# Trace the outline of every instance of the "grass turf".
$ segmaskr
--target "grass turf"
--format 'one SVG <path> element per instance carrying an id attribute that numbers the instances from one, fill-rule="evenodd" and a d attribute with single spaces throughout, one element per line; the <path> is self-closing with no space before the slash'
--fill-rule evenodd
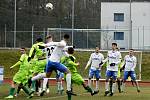
<path id="1" fill-rule="evenodd" d="M 12 49 L 8 50 L 10 49 L 2 50 L 0 48 L 0 64 L 2 67 L 3 65 L 5 69 L 4 73 L 4 77 L 7 77 L 12 78 L 15 73 L 17 72 L 18 68 L 11 69 L 13 70 L 11 72 L 9 68 L 11 66 L 19 60 L 20 55 L 19 50 L 14 50 Z M 80 63 L 80 67 L 78 68 L 79 74 L 80 72 L 82 76 L 86 78 L 88 77 L 88 68 L 85 72 L 84 69 L 85 67 L 91 53 L 92 52 L 75 52 L 75 56 Z M 148 75 L 150 72 L 150 66 L 149 68 L 150 63 L 149 58 L 150 60 L 150 52 L 143 52 L 142 67 L 142 80 L 150 80 L 150 77 Z M 105 78 L 105 68 L 103 68 L 102 73 L 102 78 Z M 106 52 L 104 52 L 105 57 L 106 56 Z M 124 57 L 124 54 L 121 56 Z"/>
<path id="2" fill-rule="evenodd" d="M 104 86 L 103 84 L 100 90 L 99 94 L 92 96 L 88 93 L 80 86 L 74 86 L 74 91 L 79 95 L 77 96 L 73 96 L 72 100 L 149 100 L 150 96 L 149 94 L 150 92 L 150 87 L 141 87 L 141 92 L 139 93 L 137 93 L 135 87 L 126 87 L 126 91 L 123 93 L 118 93 L 118 92 L 117 90 L 113 97 L 106 97 L 102 96 L 104 95 Z M 50 94 L 48 94 L 45 96 L 41 97 L 35 96 L 31 99 L 29 100 L 67 100 L 67 97 L 65 93 L 62 95 L 57 95 L 56 92 L 56 86 L 50 86 Z M 4 84 L 0 86 L 1 90 L 0 88 L 0 100 L 4 100 L 4 97 L 8 95 L 9 86 L 8 84 Z M 17 98 L 16 96 L 13 100 L 25 100 L 26 98 L 26 96 L 22 91 Z"/>

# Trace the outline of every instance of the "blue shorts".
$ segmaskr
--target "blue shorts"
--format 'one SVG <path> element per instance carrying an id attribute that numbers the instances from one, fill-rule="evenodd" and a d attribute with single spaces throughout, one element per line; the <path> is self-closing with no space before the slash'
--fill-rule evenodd
<path id="1" fill-rule="evenodd" d="M 117 73 L 119 72 L 115 71 L 111 71 L 107 70 L 106 73 L 106 78 L 108 79 L 112 77 L 112 79 L 116 80 L 117 78 Z"/>
<path id="2" fill-rule="evenodd" d="M 98 79 L 101 77 L 100 72 L 100 70 L 96 69 L 98 70 L 90 69 L 89 72 L 89 78 L 93 78 L 94 74 L 97 80 Z"/>
<path id="3" fill-rule="evenodd" d="M 124 81 L 128 79 L 129 75 L 130 76 L 132 80 L 136 80 L 136 75 L 134 71 L 125 71 L 124 74 L 124 79 L 123 77 Z"/>
<path id="4" fill-rule="evenodd" d="M 66 66 L 58 62 L 56 62 L 48 61 L 46 68 L 46 73 L 51 72 L 54 70 L 57 70 L 64 73 L 68 71 L 66 70 L 68 70 Z"/>
<path id="5" fill-rule="evenodd" d="M 64 76 L 65 75 L 61 72 L 57 70 L 56 75 L 57 80 L 58 79 L 62 79 Z"/>

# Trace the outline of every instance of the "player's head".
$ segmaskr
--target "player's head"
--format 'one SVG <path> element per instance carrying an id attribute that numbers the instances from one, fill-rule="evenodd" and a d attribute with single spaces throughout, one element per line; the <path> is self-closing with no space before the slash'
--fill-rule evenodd
<path id="1" fill-rule="evenodd" d="M 67 54 L 73 54 L 74 52 L 74 48 L 73 47 L 69 47 L 67 52 L 69 53 Z"/>
<path id="2" fill-rule="evenodd" d="M 43 42 L 43 39 L 40 37 L 36 39 L 36 42 Z"/>
<path id="3" fill-rule="evenodd" d="M 117 46 L 117 43 L 112 43 L 112 50 L 116 50 Z"/>
<path id="4" fill-rule="evenodd" d="M 21 49 L 20 47 L 20 52 L 21 54 L 25 54 L 26 52 L 26 48 L 22 47 Z"/>
<path id="5" fill-rule="evenodd" d="M 134 49 L 129 49 L 129 55 L 132 56 L 134 55 Z"/>
<path id="6" fill-rule="evenodd" d="M 67 34 L 65 34 L 64 37 L 63 37 L 66 42 L 69 41 L 70 36 Z"/>
<path id="7" fill-rule="evenodd" d="M 100 49 L 98 46 L 96 46 L 95 51 L 97 53 L 99 53 Z"/>
<path id="8" fill-rule="evenodd" d="M 49 35 L 46 37 L 46 42 L 49 43 L 47 42 L 52 42 L 52 37 L 53 36 Z"/>

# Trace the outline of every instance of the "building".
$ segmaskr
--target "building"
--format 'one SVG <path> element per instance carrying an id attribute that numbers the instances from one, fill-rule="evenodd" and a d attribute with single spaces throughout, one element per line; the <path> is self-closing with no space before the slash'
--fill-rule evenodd
<path id="1" fill-rule="evenodd" d="M 102 2 L 101 5 L 101 28 L 104 29 L 116 29 L 116 31 L 105 31 L 101 33 L 101 45 L 103 49 L 107 49 L 110 48 L 110 43 L 115 42 L 117 42 L 118 43 L 120 48 L 126 49 L 130 48 L 139 49 L 150 49 L 150 2 L 132 2 L 130 6 L 130 2 Z M 132 41 L 130 41 L 130 38 L 132 38 Z M 132 33 L 132 36 L 129 34 Z M 130 13 L 131 11 L 131 15 Z M 130 19 L 131 17 L 131 21 Z M 131 23 L 132 21 L 132 25 Z M 133 31 L 130 31 L 131 30 Z"/>

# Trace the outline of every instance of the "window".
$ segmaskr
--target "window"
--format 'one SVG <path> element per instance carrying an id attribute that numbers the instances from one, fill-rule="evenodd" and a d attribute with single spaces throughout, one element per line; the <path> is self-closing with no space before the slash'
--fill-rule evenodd
<path id="1" fill-rule="evenodd" d="M 124 21 L 124 13 L 114 13 L 114 21 Z"/>
<path id="2" fill-rule="evenodd" d="M 124 32 L 114 32 L 114 40 L 124 40 Z"/>

